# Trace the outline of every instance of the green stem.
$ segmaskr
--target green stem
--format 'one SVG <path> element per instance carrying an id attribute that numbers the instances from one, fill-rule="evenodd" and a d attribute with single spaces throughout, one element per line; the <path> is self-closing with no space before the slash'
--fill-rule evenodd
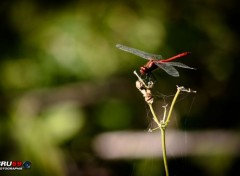
<path id="1" fill-rule="evenodd" d="M 161 124 L 160 124 L 154 111 L 151 103 L 147 104 L 149 105 L 151 112 L 153 116 L 153 120 L 157 123 L 158 127 L 161 128 Z"/>
<path id="2" fill-rule="evenodd" d="M 155 113 L 153 109 L 152 104 L 148 104 L 152 113 L 154 121 L 156 122 L 161 131 L 162 148 L 163 156 L 164 164 L 166 175 L 166 176 L 170 176 L 169 175 L 167 160 L 166 149 L 165 130 L 165 124 L 163 124 L 159 122 Z"/>
<path id="3" fill-rule="evenodd" d="M 167 176 L 169 176 L 168 166 L 167 161 L 166 147 L 165 134 L 165 127 L 161 127 L 160 130 L 161 128 L 161 133 L 162 147 L 163 156 L 164 164 L 166 175 Z"/>
<path id="4" fill-rule="evenodd" d="M 165 122 L 165 126 L 167 126 L 170 120 L 170 119 L 172 112 L 174 106 L 178 96 L 181 90 L 181 87 L 179 87 L 178 86 L 177 91 L 171 104 L 168 114 L 167 118 Z"/>
<path id="5" fill-rule="evenodd" d="M 164 164 L 166 175 L 167 176 L 169 176 L 169 174 L 167 160 L 166 147 L 165 130 L 170 120 L 171 115 L 173 110 L 173 108 L 176 102 L 177 98 L 179 94 L 182 89 L 181 87 L 178 87 L 177 91 L 171 104 L 166 121 L 165 122 L 166 109 L 167 108 L 165 108 L 163 121 L 159 122 L 159 120 L 158 120 L 156 115 L 153 109 L 152 104 L 149 103 L 148 105 L 149 105 L 151 112 L 153 116 L 153 119 L 157 124 L 161 131 L 162 148 Z"/>

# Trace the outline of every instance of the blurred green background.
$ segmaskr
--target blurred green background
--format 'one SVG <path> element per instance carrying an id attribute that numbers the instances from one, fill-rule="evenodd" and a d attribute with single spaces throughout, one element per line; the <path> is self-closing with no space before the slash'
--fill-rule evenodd
<path id="1" fill-rule="evenodd" d="M 62 176 L 69 175 L 97 176 L 122 175 L 164 175 L 161 157 L 157 158 L 123 159 L 107 160 L 97 155 L 92 146 L 95 137 L 105 132 L 124 131 L 141 131 L 146 133 L 151 121 L 151 116 L 141 95 L 135 87 L 136 78 L 132 73 L 147 61 L 119 50 L 114 46 L 119 43 L 152 53 L 160 54 L 167 58 L 184 51 L 192 51 L 191 57 L 183 58 L 180 61 L 198 69 L 196 71 L 183 69 L 179 69 L 180 78 L 173 78 L 161 70 L 156 71 L 158 92 L 167 95 L 173 95 L 176 90 L 175 85 L 181 85 L 197 90 L 197 95 L 183 96 L 182 100 L 176 104 L 177 124 L 174 128 L 184 131 L 226 130 L 239 134 L 240 119 L 238 109 L 239 101 L 240 79 L 238 70 L 240 65 L 239 34 L 240 27 L 239 18 L 239 9 L 234 0 L 222 1 L 213 0 L 159 1 L 135 0 L 127 1 L 52 1 L 28 0 L 16 1 L 0 1 L 0 103 L 0 157 L 2 161 L 9 160 L 32 161 L 32 166 L 31 170 L 17 171 L 0 171 L 0 175 L 33 175 L 37 176 L 56 175 Z M 174 157 L 169 159 L 171 175 L 232 175 L 240 172 L 239 167 L 240 162 L 239 155 L 226 155 L 197 157 L 193 156 Z M 171 97 L 166 100 L 169 104 Z"/>

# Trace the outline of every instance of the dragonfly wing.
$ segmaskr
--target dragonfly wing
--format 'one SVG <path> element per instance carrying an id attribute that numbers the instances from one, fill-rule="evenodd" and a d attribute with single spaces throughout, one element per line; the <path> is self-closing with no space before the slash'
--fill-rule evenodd
<path id="1" fill-rule="evenodd" d="M 168 63 L 163 63 L 165 64 L 159 63 L 155 63 L 156 65 L 162 69 L 167 73 L 172 76 L 177 77 L 179 76 L 179 72 L 173 67 L 174 66 L 168 65 Z"/>
<path id="2" fill-rule="evenodd" d="M 165 64 L 178 67 L 190 69 L 196 69 L 191 67 L 190 67 L 182 63 L 178 62 L 167 62 L 169 63 L 165 63 Z"/>
<path id="3" fill-rule="evenodd" d="M 160 55 L 153 54 L 149 53 L 133 48 L 128 47 L 120 44 L 117 44 L 116 47 L 122 50 L 133 54 L 148 60 L 162 59 L 162 56 Z"/>

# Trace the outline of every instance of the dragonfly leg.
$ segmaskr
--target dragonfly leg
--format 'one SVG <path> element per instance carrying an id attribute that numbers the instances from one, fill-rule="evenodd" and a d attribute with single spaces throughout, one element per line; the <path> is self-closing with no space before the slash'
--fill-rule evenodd
<path id="1" fill-rule="evenodd" d="M 146 83 L 147 81 L 148 86 L 149 84 L 153 85 L 156 81 L 157 80 L 153 73 L 147 73 L 145 79 L 144 79 Z"/>
<path id="2" fill-rule="evenodd" d="M 139 81 L 143 84 L 145 88 L 149 88 L 148 89 L 153 87 L 154 82 L 152 81 L 151 80 L 150 75 L 146 75 L 145 79 L 144 77 L 143 79 L 142 77 L 138 75 L 136 71 L 134 71 L 134 73 L 138 78 Z"/>

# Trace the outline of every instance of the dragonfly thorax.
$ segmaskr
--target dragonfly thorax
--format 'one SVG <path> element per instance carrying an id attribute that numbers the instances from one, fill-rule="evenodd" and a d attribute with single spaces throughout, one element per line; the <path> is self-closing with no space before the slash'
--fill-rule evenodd
<path id="1" fill-rule="evenodd" d="M 145 66 L 140 67 L 140 73 L 143 75 L 147 74 L 153 71 L 158 68 L 154 63 L 154 62 L 155 61 L 151 60 L 144 65 Z"/>

